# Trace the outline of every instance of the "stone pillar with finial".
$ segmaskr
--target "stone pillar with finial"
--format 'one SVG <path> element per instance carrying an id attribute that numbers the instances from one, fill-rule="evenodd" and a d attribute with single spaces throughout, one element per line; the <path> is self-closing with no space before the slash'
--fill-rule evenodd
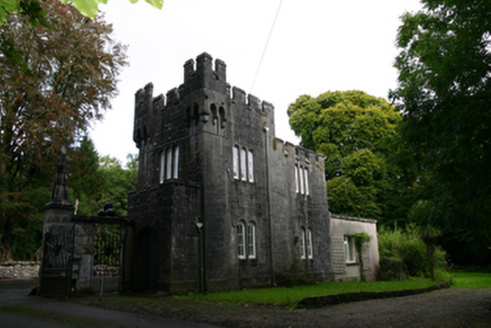
<path id="1" fill-rule="evenodd" d="M 74 210 L 73 206 L 68 199 L 68 170 L 66 149 L 64 145 L 61 150 L 61 155 L 57 167 L 52 195 L 52 199 L 44 206 L 45 214 L 43 231 L 43 235 L 50 230 L 53 225 L 58 226 L 71 225 L 71 218 Z"/>
<path id="2" fill-rule="evenodd" d="M 39 293 L 44 296 L 67 296 L 71 294 L 72 287 L 73 251 L 74 244 L 72 216 L 74 208 L 68 199 L 68 173 L 66 147 L 62 146 L 60 159 L 57 167 L 51 200 L 45 205 L 44 209 L 45 213 L 43 227 L 43 248 L 42 259 L 40 273 L 40 284 Z"/>

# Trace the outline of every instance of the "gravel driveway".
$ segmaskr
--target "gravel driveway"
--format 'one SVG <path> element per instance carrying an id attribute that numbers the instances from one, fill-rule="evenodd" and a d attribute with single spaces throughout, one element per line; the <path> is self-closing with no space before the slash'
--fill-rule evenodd
<path id="1" fill-rule="evenodd" d="M 134 312 L 175 319 L 205 323 L 213 325 L 236 328 L 241 327 L 491 327 L 491 289 L 444 289 L 419 295 L 366 301 L 333 306 L 326 308 L 310 310 L 290 310 L 267 308 L 243 307 L 227 307 L 219 306 L 215 309 L 157 309 L 139 305 L 105 302 L 103 306 L 108 308 Z"/>
<path id="2" fill-rule="evenodd" d="M 144 302 L 112 302 L 109 296 L 104 302 L 76 301 L 87 305 L 126 312 L 126 314 L 105 315 L 104 322 L 110 326 L 139 326 L 142 319 L 146 323 L 140 326 L 148 326 L 152 322 L 166 326 L 172 326 L 172 320 L 176 320 L 176 326 L 196 326 L 192 322 L 206 323 L 212 325 L 237 328 L 242 327 L 491 327 L 491 289 L 444 289 L 419 295 L 366 301 L 339 305 L 313 310 L 290 310 L 270 308 L 244 307 L 220 305 L 203 308 L 194 308 L 175 306 L 174 305 L 153 307 L 146 306 Z M 72 306 L 77 310 L 76 315 L 93 317 L 96 310 L 85 307 L 80 304 L 73 304 L 51 300 L 43 302 L 41 298 L 24 296 L 32 282 L 18 282 L 14 283 L 2 282 L 0 286 L 0 307 L 5 306 L 14 301 L 19 302 L 26 306 L 31 303 L 51 304 L 52 311 L 60 311 L 63 307 Z M 127 319 L 121 324 L 122 317 L 130 312 L 136 313 L 139 319 L 132 322 Z M 65 322 L 64 326 L 70 327 L 79 325 Z M 37 327 L 40 322 L 30 327 Z M 158 320 L 165 317 L 164 322 Z M 76 313 L 71 311 L 72 316 Z"/>

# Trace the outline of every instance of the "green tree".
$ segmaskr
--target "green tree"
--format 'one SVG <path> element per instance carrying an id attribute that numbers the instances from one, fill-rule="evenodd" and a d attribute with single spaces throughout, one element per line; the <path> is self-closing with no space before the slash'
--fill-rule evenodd
<path id="1" fill-rule="evenodd" d="M 128 162 L 124 169 L 122 166 L 120 161 L 114 158 L 107 156 L 102 157 L 100 160 L 100 168 L 99 168 L 102 178 L 103 189 L 100 197 L 100 204 L 107 202 L 112 202 L 116 212 L 116 216 L 123 217 L 127 217 L 128 205 L 128 192 L 136 187 L 137 182 L 138 160 L 136 156 L 128 155 Z"/>
<path id="2" fill-rule="evenodd" d="M 39 23 L 44 26 L 49 27 L 52 25 L 45 19 L 46 13 L 42 7 L 40 1 L 44 2 L 47 0 L 0 0 L 0 26 L 6 22 L 9 15 L 16 14 L 21 14 L 27 16 L 31 25 L 35 26 Z M 65 4 L 72 3 L 79 12 L 93 20 L 98 12 L 99 12 L 98 5 L 107 3 L 108 0 L 58 0 Z M 163 5 L 163 0 L 144 0 L 155 8 L 161 9 Z M 128 0 L 132 3 L 138 2 L 138 0 Z"/>
<path id="3" fill-rule="evenodd" d="M 491 66 L 490 40 L 491 34 L 491 2 L 483 0 L 423 0 L 423 11 L 413 14 L 405 14 L 402 19 L 403 23 L 399 30 L 397 44 L 401 50 L 395 65 L 399 71 L 399 87 L 390 94 L 404 115 L 402 130 L 402 140 L 410 150 L 407 161 L 427 182 L 422 188 L 438 209 L 447 213 L 441 217 L 444 232 L 443 241 L 451 236 L 450 246 L 459 242 L 459 249 L 453 255 L 466 251 L 465 259 L 487 263 L 491 257 L 491 253 L 487 247 L 491 242 L 491 224 L 489 214 L 491 210 L 491 141 L 490 137 L 491 115 L 491 85 L 489 81 Z"/>
<path id="4" fill-rule="evenodd" d="M 0 28 L 0 38 L 3 44 L 11 44 L 17 55 L 22 57 L 27 66 L 21 68 L 7 56 L 0 54 L 0 114 L 0 258 L 9 258 L 12 248 L 12 234 L 21 222 L 20 217 L 30 220 L 37 220 L 41 206 L 32 211 L 33 204 L 26 196 L 42 186 L 50 190 L 52 183 L 53 171 L 63 144 L 70 145 L 76 138 L 93 120 L 101 118 L 105 110 L 110 108 L 110 100 L 116 93 L 116 78 L 125 63 L 125 48 L 111 39 L 111 27 L 99 18 L 91 21 L 72 8 L 57 1 L 48 1 L 41 3 L 48 19 L 54 22 L 52 30 L 39 26 L 31 28 L 27 17 L 15 15 Z"/>
<path id="5" fill-rule="evenodd" d="M 71 152 L 69 171 L 69 198 L 72 203 L 77 205 L 77 215 L 95 216 L 102 207 L 105 202 L 112 202 L 118 217 L 127 217 L 127 210 L 128 192 L 136 187 L 138 167 L 138 160 L 136 156 L 128 155 L 128 161 L 125 166 L 118 160 L 109 156 L 100 157 L 96 150 L 92 140 L 85 136 L 77 147 Z"/>
<path id="6" fill-rule="evenodd" d="M 384 99 L 373 97 L 361 91 L 347 91 L 345 92 L 327 92 L 315 98 L 305 95 L 300 97 L 289 106 L 290 125 L 297 135 L 302 137 L 301 146 L 326 154 L 326 170 L 327 188 L 330 210 L 336 213 L 381 219 L 383 218 L 388 222 L 406 217 L 406 212 L 401 210 L 402 196 L 405 192 L 407 183 L 401 169 L 389 160 L 397 145 L 395 141 L 397 134 L 396 128 L 401 119 L 400 113 Z"/>
<path id="7" fill-rule="evenodd" d="M 441 230 L 436 225 L 437 210 L 431 201 L 425 200 L 418 200 L 411 208 L 408 214 L 409 219 L 414 223 L 414 231 L 423 241 L 425 245 L 430 268 L 430 276 L 432 280 L 435 280 L 434 275 L 434 254 L 436 250 L 437 243 L 437 239 L 441 234 Z"/>
<path id="8" fill-rule="evenodd" d="M 69 199 L 76 207 L 76 213 L 79 215 L 95 215 L 102 205 L 98 203 L 103 189 L 103 177 L 99 163 L 99 155 L 95 149 L 93 141 L 86 136 L 84 136 L 77 147 L 74 148 L 69 157 Z"/>

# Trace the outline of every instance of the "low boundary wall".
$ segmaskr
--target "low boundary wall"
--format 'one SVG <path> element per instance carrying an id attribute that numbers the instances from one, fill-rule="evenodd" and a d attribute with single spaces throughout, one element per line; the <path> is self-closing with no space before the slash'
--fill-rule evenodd
<path id="1" fill-rule="evenodd" d="M 0 279 L 29 279 L 38 278 L 39 274 L 40 262 L 28 261 L 11 261 L 7 262 L 0 263 Z"/>

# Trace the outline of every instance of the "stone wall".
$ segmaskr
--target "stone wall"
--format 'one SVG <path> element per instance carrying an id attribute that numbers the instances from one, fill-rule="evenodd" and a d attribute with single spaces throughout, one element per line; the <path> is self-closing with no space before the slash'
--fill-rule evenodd
<path id="1" fill-rule="evenodd" d="M 193 59 L 185 63 L 184 83 L 166 94 L 153 97 L 153 85 L 149 84 L 135 94 L 134 140 L 139 150 L 139 168 L 137 189 L 129 193 L 128 218 L 135 222 L 134 288 L 138 290 L 197 290 L 201 278 L 210 292 L 271 284 L 275 274 L 291 270 L 307 274 L 318 279 L 331 279 L 333 275 L 330 253 L 330 230 L 323 156 L 275 138 L 274 113 L 273 105 L 228 84 L 224 62 L 216 59 L 214 69 L 212 57 L 206 53 L 197 57 L 196 67 Z M 202 226 L 202 248 L 200 248 L 197 223 Z"/>
<path id="2" fill-rule="evenodd" d="M 19 261 L 12 261 L 8 262 L 0 263 L 0 279 L 29 279 L 38 278 L 39 274 L 40 262 L 28 261 L 23 262 Z"/>

